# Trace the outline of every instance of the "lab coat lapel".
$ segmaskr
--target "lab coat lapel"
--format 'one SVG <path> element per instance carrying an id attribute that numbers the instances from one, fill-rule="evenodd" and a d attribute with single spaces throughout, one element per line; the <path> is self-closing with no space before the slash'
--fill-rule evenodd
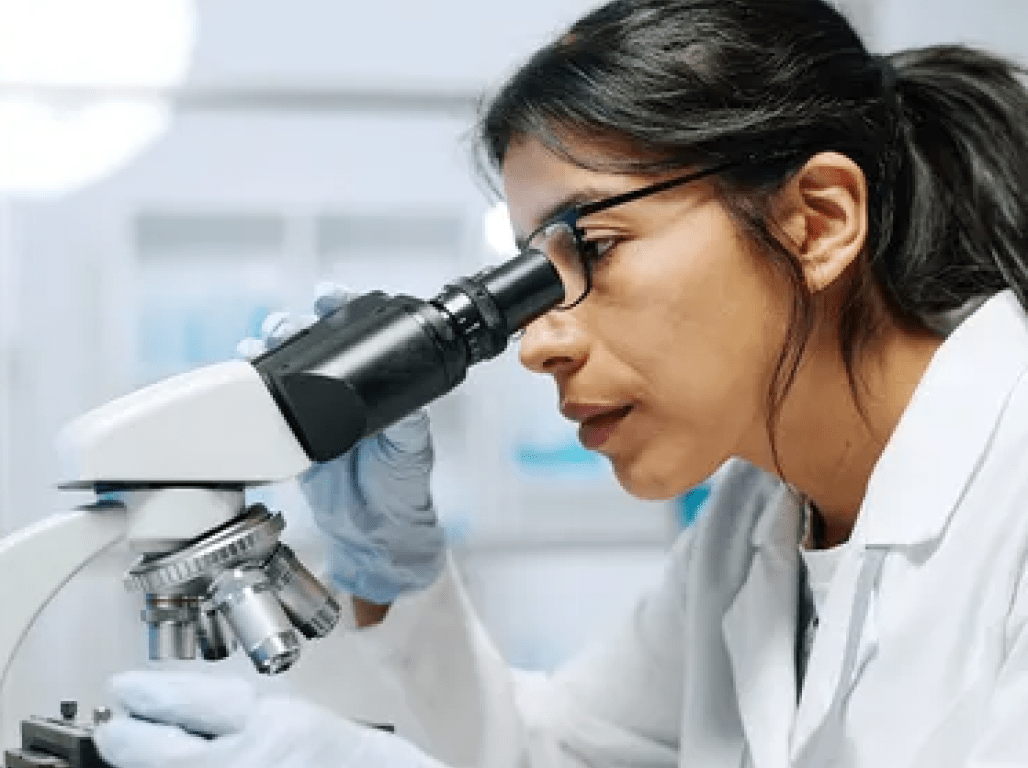
<path id="1" fill-rule="evenodd" d="M 875 606 L 876 594 L 872 591 L 866 614 L 854 615 L 853 608 L 857 598 L 859 576 L 868 554 L 863 549 L 851 548 L 840 564 L 826 601 L 808 661 L 806 677 L 793 728 L 790 760 L 795 764 L 800 764 L 799 758 L 816 738 L 834 738 L 831 734 L 821 733 L 837 690 L 841 685 L 844 705 L 845 698 L 859 679 L 868 661 L 874 656 L 878 646 L 878 631 Z M 860 632 L 854 666 L 847 679 L 842 680 L 846 644 L 853 632 Z"/>
<path id="2" fill-rule="evenodd" d="M 795 642 L 799 564 L 797 546 L 800 522 L 800 504 L 788 489 L 783 488 L 754 530 L 755 551 L 746 580 L 724 615 L 722 629 L 731 665 L 745 735 L 754 768 L 783 768 L 788 765 L 790 733 L 796 702 Z"/>

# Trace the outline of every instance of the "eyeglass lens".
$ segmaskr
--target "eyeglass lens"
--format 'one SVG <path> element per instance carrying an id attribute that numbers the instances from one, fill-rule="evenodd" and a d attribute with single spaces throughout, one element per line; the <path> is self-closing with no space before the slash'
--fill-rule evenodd
<path id="1" fill-rule="evenodd" d="M 577 239 L 572 229 L 566 222 L 557 221 L 538 231 L 527 245 L 528 248 L 541 251 L 551 262 L 560 276 L 564 287 L 564 300 L 557 308 L 567 308 L 579 302 L 584 296 L 588 289 L 589 282 L 587 278 L 585 263 L 578 249 Z"/>

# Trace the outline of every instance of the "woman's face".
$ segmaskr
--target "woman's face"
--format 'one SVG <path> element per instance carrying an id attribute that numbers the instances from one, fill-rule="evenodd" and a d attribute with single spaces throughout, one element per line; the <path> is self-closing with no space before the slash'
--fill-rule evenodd
<path id="1" fill-rule="evenodd" d="M 731 455 L 761 456 L 767 453 L 766 402 L 772 372 L 784 340 L 791 295 L 786 281 L 749 247 L 709 185 L 700 181 L 602 211 L 579 220 L 587 240 L 601 241 L 608 251 L 594 269 L 592 291 L 582 303 L 567 311 L 552 311 L 530 324 L 521 342 L 520 359 L 528 369 L 553 376 L 563 414 L 581 424 L 579 436 L 585 446 L 608 457 L 622 486 L 639 498 L 670 498 L 699 483 Z M 504 189 L 516 235 L 523 239 L 566 200 L 595 200 L 644 186 L 655 179 L 594 172 L 563 161 L 534 140 L 511 145 L 503 166 Z"/>

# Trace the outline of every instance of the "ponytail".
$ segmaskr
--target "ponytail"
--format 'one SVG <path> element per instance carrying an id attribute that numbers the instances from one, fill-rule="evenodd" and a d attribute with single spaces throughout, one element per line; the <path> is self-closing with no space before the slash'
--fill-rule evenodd
<path id="1" fill-rule="evenodd" d="M 888 58 L 895 73 L 899 169 L 892 193 L 883 200 L 883 218 L 892 220 L 891 233 L 884 233 L 883 257 L 872 265 L 877 278 L 904 317 L 926 321 L 940 312 L 955 311 L 970 301 L 1011 287 L 1024 307 L 1028 307 L 1028 94 L 1017 77 L 1024 73 L 1010 62 L 986 53 L 955 45 L 903 51 Z"/>

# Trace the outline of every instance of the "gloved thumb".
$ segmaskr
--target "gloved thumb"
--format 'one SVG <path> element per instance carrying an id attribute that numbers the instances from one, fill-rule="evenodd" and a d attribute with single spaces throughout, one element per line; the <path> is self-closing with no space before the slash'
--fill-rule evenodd
<path id="1" fill-rule="evenodd" d="M 388 455 L 397 454 L 417 454 L 430 450 L 431 446 L 431 438 L 428 414 L 424 409 L 420 409 L 385 428 L 379 435 L 380 442 Z"/>
<path id="2" fill-rule="evenodd" d="M 112 680 L 110 686 L 115 699 L 130 715 L 142 719 L 178 726 L 187 731 L 205 735 L 224 735 L 242 731 L 256 703 L 256 695 L 251 685 L 242 679 L 187 672 L 132 671 L 116 675 Z"/>

